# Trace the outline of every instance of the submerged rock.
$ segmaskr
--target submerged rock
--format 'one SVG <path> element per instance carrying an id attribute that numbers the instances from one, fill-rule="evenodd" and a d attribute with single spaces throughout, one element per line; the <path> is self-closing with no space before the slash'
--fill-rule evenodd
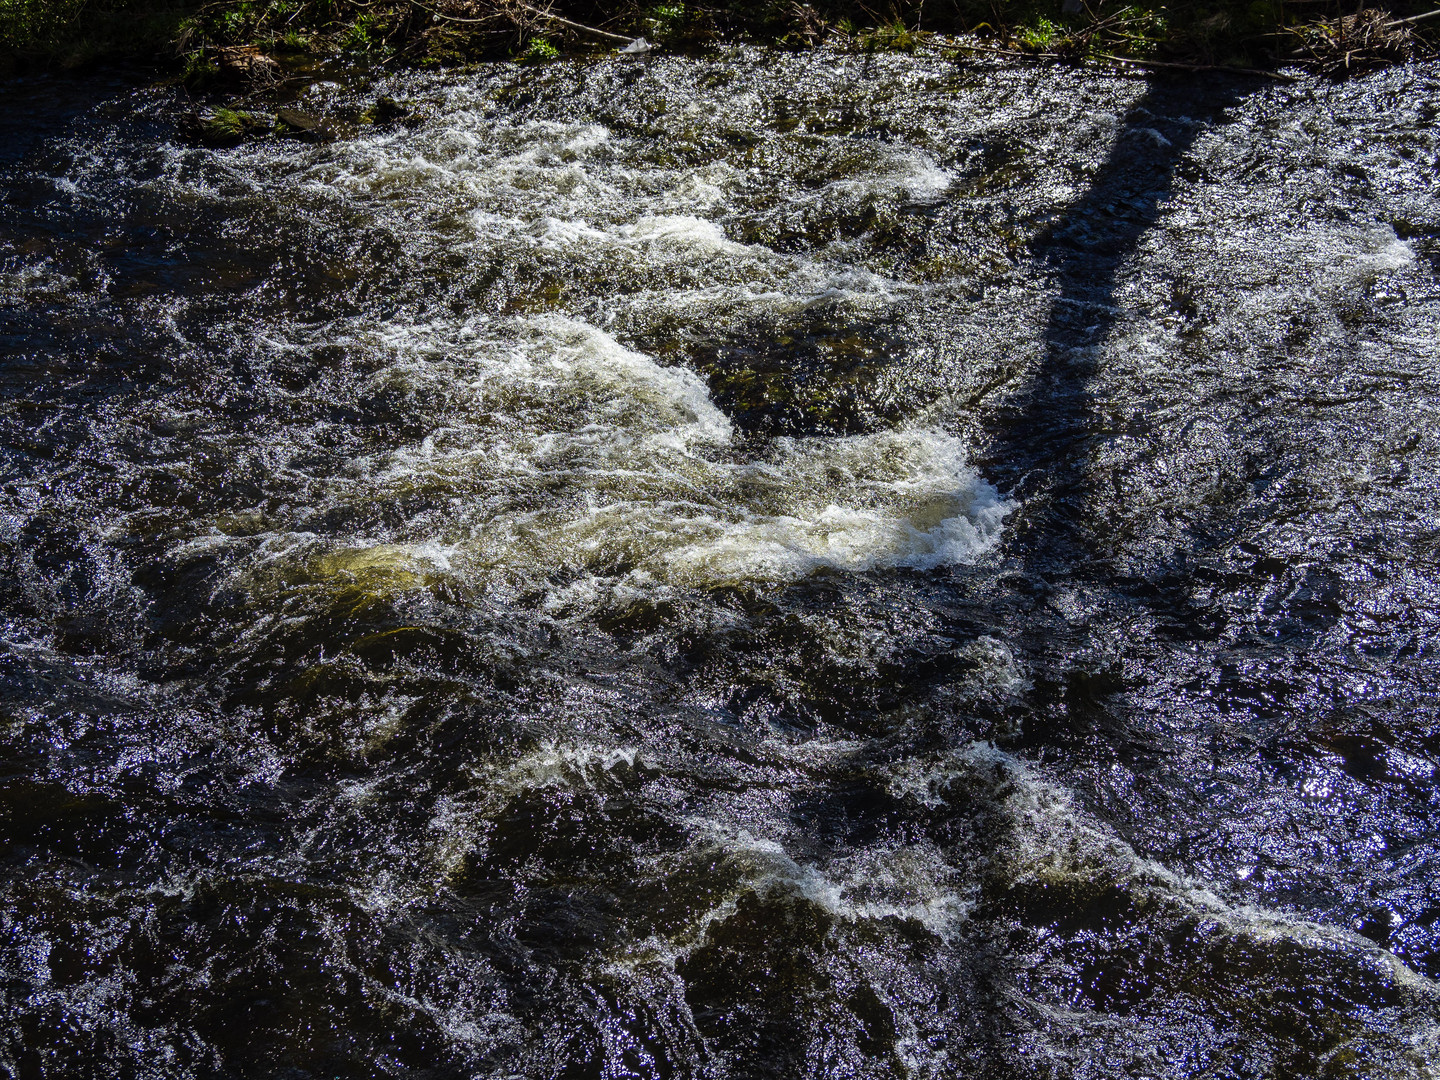
<path id="1" fill-rule="evenodd" d="M 413 112 L 410 106 L 389 96 L 381 96 L 361 114 L 361 123 L 382 126 L 391 125 L 411 117 Z"/>
<path id="2" fill-rule="evenodd" d="M 274 118 L 265 114 L 219 107 L 209 112 L 192 117 L 189 125 L 196 140 L 203 144 L 211 146 L 233 146 L 249 139 L 269 135 L 275 128 Z"/>
<path id="3" fill-rule="evenodd" d="M 331 142 L 338 136 L 329 119 L 293 109 L 283 108 L 272 113 L 221 107 L 192 115 L 185 124 L 191 137 L 198 144 L 215 147 L 234 146 L 253 139 L 277 137 L 309 142 Z"/>
<path id="4" fill-rule="evenodd" d="M 307 113 L 287 108 L 277 110 L 276 117 L 275 133 L 281 136 L 299 139 L 303 141 L 324 142 L 333 141 L 336 136 L 329 124 L 323 118 Z"/>

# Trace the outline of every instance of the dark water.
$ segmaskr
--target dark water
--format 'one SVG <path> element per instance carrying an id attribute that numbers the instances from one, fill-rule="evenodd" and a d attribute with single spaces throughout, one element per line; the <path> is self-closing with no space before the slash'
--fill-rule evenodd
<path id="1" fill-rule="evenodd" d="M 1149 82 L 1047 70 L 964 70 L 934 59 L 754 53 L 314 84 L 300 96 L 341 138 L 211 149 L 187 143 L 183 94 L 90 83 L 19 82 L 0 92 L 3 729 L 0 1073 L 18 1077 L 1431 1077 L 1440 1074 L 1440 800 L 1437 796 L 1440 503 L 1440 68 L 1403 68 L 1347 85 Z M 410 109 L 391 126 L 362 123 L 380 93 Z"/>

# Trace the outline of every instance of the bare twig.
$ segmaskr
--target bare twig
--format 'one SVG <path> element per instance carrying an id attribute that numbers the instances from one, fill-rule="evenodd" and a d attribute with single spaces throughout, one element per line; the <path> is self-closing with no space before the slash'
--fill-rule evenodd
<path id="1" fill-rule="evenodd" d="M 944 51 L 964 50 L 973 52 L 1017 58 L 1038 59 L 1061 59 L 1060 54 L 1031 52 L 965 43 L 932 41 L 926 40 L 916 42 L 917 47 L 928 48 Z"/>
<path id="2" fill-rule="evenodd" d="M 1401 19 L 1393 20 L 1382 24 L 1383 28 L 1387 28 L 1416 23 L 1440 16 L 1440 8 L 1423 14 Z"/>
<path id="3" fill-rule="evenodd" d="M 632 37 L 613 33 L 584 25 L 522 3 L 518 6 L 534 15 L 601 39 L 629 44 L 633 43 L 636 39 Z"/>
<path id="4" fill-rule="evenodd" d="M 410 0 L 413 6 L 440 20 L 459 24 L 478 25 L 491 25 L 501 16 L 494 14 L 485 17 L 475 18 L 456 16 L 443 13 L 425 5 L 419 3 L 414 0 Z"/>
<path id="5" fill-rule="evenodd" d="M 567 27 L 603 40 L 613 41 L 629 45 L 636 39 L 631 37 L 612 33 L 582 24 L 554 14 L 549 11 L 536 8 L 524 3 L 514 5 L 532 15 Z M 468 18 L 444 14 L 429 8 L 423 8 L 432 15 L 445 21 L 468 24 L 477 24 L 492 23 L 495 17 L 481 18 Z"/>

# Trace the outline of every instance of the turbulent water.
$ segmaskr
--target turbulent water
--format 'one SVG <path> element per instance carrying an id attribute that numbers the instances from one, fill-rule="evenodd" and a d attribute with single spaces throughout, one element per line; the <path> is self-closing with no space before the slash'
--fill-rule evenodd
<path id="1" fill-rule="evenodd" d="M 298 83 L 283 91 L 338 137 L 207 148 L 190 139 L 184 93 L 81 82 L 19 81 L 0 92 L 0 372 L 3 724 L 0 728 L 0 1074 L 18 1077 L 912 1077 L 1432 1077 L 1440 1075 L 1440 135 L 1440 67 L 1405 67 L 1350 84 L 1150 81 L 1053 70 L 966 69 L 938 58 L 739 52 L 708 59 L 628 59 Z M 402 119 L 370 124 L 379 95 L 401 102 Z"/>

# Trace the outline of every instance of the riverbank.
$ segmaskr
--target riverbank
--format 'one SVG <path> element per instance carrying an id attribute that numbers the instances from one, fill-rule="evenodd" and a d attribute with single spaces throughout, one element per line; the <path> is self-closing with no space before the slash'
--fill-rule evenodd
<path id="1" fill-rule="evenodd" d="M 452 66 L 485 59 L 551 60 L 562 56 L 625 48 L 696 52 L 730 41 L 749 40 L 800 50 L 829 42 L 862 51 L 950 49 L 957 55 L 994 54 L 1062 63 L 1139 64 L 1186 69 L 1220 67 L 1273 70 L 1286 66 L 1310 67 L 1340 77 L 1434 53 L 1440 18 L 1429 19 L 1431 0 L 1360 10 L 1336 0 L 1274 0 L 1126 5 L 1082 0 L 1023 0 L 1013 3 L 959 0 L 940 12 L 918 0 L 890 6 L 883 17 L 857 0 L 810 4 L 792 0 L 728 0 L 715 6 L 631 0 L 619 5 L 572 0 L 546 5 L 514 0 L 217 0 L 199 4 L 173 0 L 0 0 L 0 75 L 31 69 L 80 69 L 118 61 L 140 61 L 197 86 L 218 83 L 263 83 L 318 62 L 341 60 L 406 67 Z"/>

